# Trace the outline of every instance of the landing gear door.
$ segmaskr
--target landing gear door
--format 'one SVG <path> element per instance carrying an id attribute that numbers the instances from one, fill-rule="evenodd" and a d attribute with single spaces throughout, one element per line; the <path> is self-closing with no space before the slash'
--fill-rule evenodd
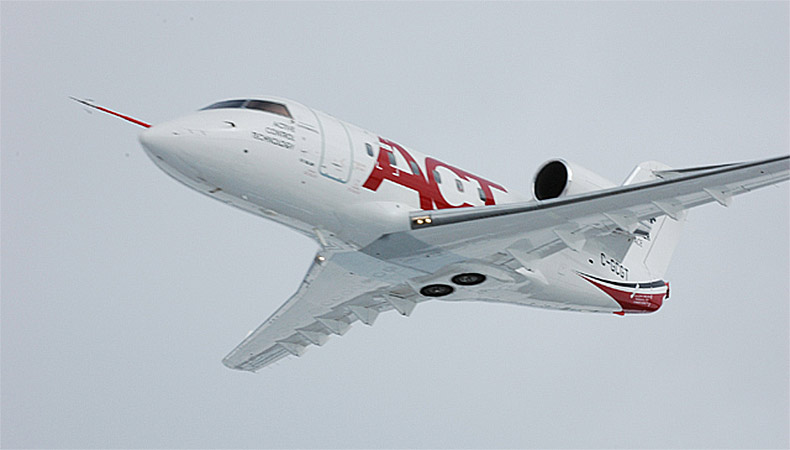
<path id="1" fill-rule="evenodd" d="M 315 112 L 319 122 L 321 137 L 321 158 L 319 166 L 319 171 L 322 175 L 342 183 L 347 183 L 350 178 L 353 165 L 353 156 L 352 143 L 349 130 L 342 122 L 335 118 L 319 112 Z"/>

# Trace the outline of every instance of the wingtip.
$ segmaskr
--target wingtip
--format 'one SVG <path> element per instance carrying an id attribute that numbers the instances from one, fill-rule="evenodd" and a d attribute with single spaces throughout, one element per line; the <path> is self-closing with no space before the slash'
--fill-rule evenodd
<path id="1" fill-rule="evenodd" d="M 226 367 L 230 369 L 242 372 L 249 373 L 257 373 L 258 368 L 251 368 L 247 366 L 242 362 L 242 363 L 233 360 L 233 352 L 222 359 L 222 364 Z"/>
<path id="2" fill-rule="evenodd" d="M 237 365 L 236 365 L 226 358 L 222 360 L 222 364 L 228 368 L 234 370 L 236 370 L 244 372 L 249 372 L 249 370 L 247 370 Z"/>

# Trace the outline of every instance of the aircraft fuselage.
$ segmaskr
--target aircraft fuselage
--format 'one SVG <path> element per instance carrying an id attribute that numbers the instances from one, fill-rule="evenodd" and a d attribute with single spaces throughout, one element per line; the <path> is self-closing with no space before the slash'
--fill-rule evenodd
<path id="1" fill-rule="evenodd" d="M 182 183 L 219 200 L 261 216 L 281 222 L 319 240 L 323 239 L 357 248 L 363 247 L 384 233 L 404 230 L 410 211 L 490 205 L 527 200 L 503 186 L 473 173 L 407 148 L 393 141 L 292 101 L 276 100 L 286 107 L 290 117 L 269 112 L 242 108 L 224 108 L 208 109 L 148 128 L 140 138 L 149 156 L 159 167 Z"/>

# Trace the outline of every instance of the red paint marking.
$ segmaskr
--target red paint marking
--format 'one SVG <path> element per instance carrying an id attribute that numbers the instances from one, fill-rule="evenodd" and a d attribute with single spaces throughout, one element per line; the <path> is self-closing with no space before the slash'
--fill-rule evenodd
<path id="1" fill-rule="evenodd" d="M 589 282 L 608 295 L 621 306 L 622 310 L 614 313 L 622 316 L 626 313 L 648 313 L 656 311 L 662 306 L 663 302 L 667 295 L 668 291 L 656 294 L 641 293 L 637 291 L 627 291 L 618 289 L 604 285 L 581 274 L 578 274 L 584 279 Z"/>
<path id="2" fill-rule="evenodd" d="M 430 157 L 427 157 L 425 161 L 426 171 L 429 175 L 431 182 L 431 186 L 436 188 L 436 195 L 434 200 L 438 209 L 469 207 L 474 206 L 465 202 L 459 205 L 453 205 L 445 200 L 434 178 L 433 172 L 438 167 L 442 167 L 448 169 L 461 179 L 465 181 L 469 181 L 469 179 L 466 175 L 466 172 Z M 488 193 L 486 197 L 488 200 Z"/>
<path id="3" fill-rule="evenodd" d="M 437 205 L 437 209 L 441 209 L 458 207 L 473 206 L 467 203 L 457 206 L 450 205 L 443 197 L 440 192 L 438 186 L 433 179 L 433 170 L 437 167 L 444 167 L 456 174 L 460 178 L 466 181 L 470 179 L 476 180 L 483 191 L 485 195 L 485 205 L 495 205 L 494 196 L 491 187 L 504 192 L 508 192 L 505 188 L 497 184 L 465 171 L 442 162 L 428 156 L 425 161 L 426 171 L 431 174 L 432 183 L 436 188 L 437 195 L 435 201 Z"/>
<path id="4" fill-rule="evenodd" d="M 410 171 L 402 170 L 391 165 L 388 158 L 392 151 L 380 145 L 380 149 L 377 162 L 372 172 L 363 185 L 363 187 L 376 192 L 385 179 L 407 188 L 414 190 L 419 194 L 420 204 L 420 208 L 424 210 L 429 210 L 433 209 L 433 196 L 429 184 L 422 174 L 414 174 Z M 379 137 L 381 143 L 386 145 L 398 151 L 406 160 L 410 167 L 412 163 L 417 164 L 414 159 L 404 148 L 393 142 Z"/>
<path id="5" fill-rule="evenodd" d="M 69 97 L 72 99 L 84 105 L 115 116 L 123 119 L 145 128 L 149 128 L 152 126 L 149 124 L 134 118 L 108 109 L 85 100 L 78 99 L 73 97 Z"/>
<path id="6" fill-rule="evenodd" d="M 444 167 L 465 181 L 473 180 L 477 182 L 485 195 L 485 205 L 495 205 L 492 188 L 504 192 L 508 191 L 502 186 L 470 173 L 429 157 L 425 159 L 425 173 L 414 174 L 409 170 L 403 170 L 390 164 L 389 155 L 393 152 L 381 145 L 377 162 L 373 170 L 363 185 L 366 189 L 377 191 L 384 179 L 417 192 L 419 196 L 421 210 L 443 209 L 473 206 L 467 202 L 460 205 L 451 205 L 443 196 L 433 175 L 433 170 L 437 167 Z M 380 142 L 399 152 L 407 162 L 410 167 L 413 163 L 419 167 L 416 161 L 406 149 L 396 143 L 380 137 Z"/>

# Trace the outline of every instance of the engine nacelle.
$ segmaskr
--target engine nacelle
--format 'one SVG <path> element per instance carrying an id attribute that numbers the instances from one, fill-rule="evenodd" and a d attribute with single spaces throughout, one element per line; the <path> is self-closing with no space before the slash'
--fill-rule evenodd
<path id="1" fill-rule="evenodd" d="M 534 199 L 545 200 L 615 187 L 614 183 L 578 165 L 570 163 L 561 159 L 555 159 L 544 163 L 534 176 L 532 187 Z"/>

